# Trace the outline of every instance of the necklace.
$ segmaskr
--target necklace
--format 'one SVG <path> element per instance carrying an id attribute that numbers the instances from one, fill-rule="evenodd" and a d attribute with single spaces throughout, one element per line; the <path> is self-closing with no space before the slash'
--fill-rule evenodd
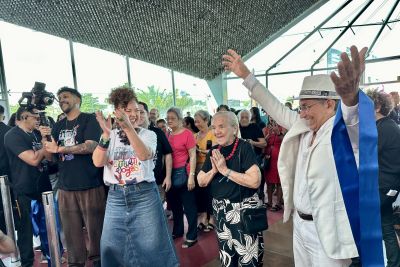
<path id="1" fill-rule="evenodd" d="M 65 117 L 65 130 L 68 130 L 68 122 L 72 122 L 71 123 L 73 122 L 73 127 L 70 129 L 73 130 L 77 123 L 78 117 L 79 119 L 81 112 L 74 120 L 68 121 L 67 117 L 66 119 Z"/>
<path id="2" fill-rule="evenodd" d="M 226 161 L 230 160 L 232 158 L 236 151 L 238 145 L 239 139 L 240 138 L 236 138 L 233 148 L 230 154 L 226 157 L 225 158 Z M 217 149 L 220 151 L 222 147 L 220 144 Z"/>
<path id="3" fill-rule="evenodd" d="M 26 131 L 22 128 L 19 126 L 18 126 L 21 130 L 31 138 L 33 138 L 36 143 L 38 143 L 38 140 L 34 132 L 33 131 L 31 132 Z"/>

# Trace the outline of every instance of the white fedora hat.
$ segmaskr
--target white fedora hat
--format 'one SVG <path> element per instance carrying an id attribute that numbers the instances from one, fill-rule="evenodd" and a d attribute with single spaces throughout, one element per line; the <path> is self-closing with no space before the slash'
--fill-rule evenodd
<path id="1" fill-rule="evenodd" d="M 299 95 L 296 99 L 340 99 L 340 98 L 336 91 L 333 83 L 329 75 L 325 74 L 319 74 L 317 75 L 309 76 L 305 77 L 303 81 L 302 88 Z"/>

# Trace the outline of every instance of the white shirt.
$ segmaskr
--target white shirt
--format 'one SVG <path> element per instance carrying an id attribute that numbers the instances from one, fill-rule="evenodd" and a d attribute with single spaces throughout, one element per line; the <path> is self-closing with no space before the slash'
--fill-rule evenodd
<path id="1" fill-rule="evenodd" d="M 322 134 L 329 130 L 328 125 L 332 124 L 335 117 L 333 116 L 324 123 L 317 132 L 312 146 L 310 146 L 313 134 L 312 130 L 301 135 L 299 150 L 297 158 L 295 177 L 293 198 L 295 209 L 305 214 L 312 214 L 312 210 L 309 195 L 307 179 L 307 170 L 305 169 L 306 163 L 309 159 L 311 151 L 317 143 Z M 358 128 L 356 133 L 353 128 L 348 126 L 350 126 L 358 124 L 358 105 L 350 107 L 345 106 L 342 102 L 341 106 L 344 120 L 348 131 L 356 161 L 358 167 L 359 158 L 358 149 L 358 138 L 354 138 L 354 136 L 358 136 Z"/>
<path id="2" fill-rule="evenodd" d="M 112 129 L 110 136 L 110 144 L 107 153 L 108 159 L 107 163 L 104 167 L 104 173 L 103 178 L 106 185 L 115 184 L 132 184 L 139 183 L 144 181 L 149 182 L 155 181 L 154 173 L 153 170 L 155 165 L 152 158 L 144 161 L 139 160 L 132 146 L 130 145 L 124 145 L 120 140 L 118 133 L 118 129 Z M 140 130 L 138 134 L 142 141 L 149 147 L 153 154 L 155 154 L 157 142 L 156 134 L 152 131 L 142 128 Z"/>

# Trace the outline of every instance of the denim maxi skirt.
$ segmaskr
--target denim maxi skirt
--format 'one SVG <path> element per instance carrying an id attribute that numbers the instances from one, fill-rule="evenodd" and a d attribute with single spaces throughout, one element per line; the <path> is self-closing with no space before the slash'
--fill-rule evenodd
<path id="1" fill-rule="evenodd" d="M 104 223 L 101 240 L 101 256 L 102 266 L 111 267 L 125 267 L 138 266 L 171 267 L 179 266 L 179 263 L 172 238 L 168 230 L 165 216 L 157 187 L 155 183 L 141 182 L 142 183 L 122 186 L 118 185 L 111 185 L 108 195 Z"/>

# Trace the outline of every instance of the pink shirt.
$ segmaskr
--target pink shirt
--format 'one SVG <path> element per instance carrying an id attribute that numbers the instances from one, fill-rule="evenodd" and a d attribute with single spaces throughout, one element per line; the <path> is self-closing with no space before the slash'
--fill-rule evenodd
<path id="1" fill-rule="evenodd" d="M 185 166 L 189 156 L 188 150 L 195 147 L 196 146 L 196 142 L 194 137 L 191 131 L 184 129 L 184 131 L 180 133 L 175 135 L 171 133 L 167 136 L 172 149 L 173 168 L 179 168 Z"/>

